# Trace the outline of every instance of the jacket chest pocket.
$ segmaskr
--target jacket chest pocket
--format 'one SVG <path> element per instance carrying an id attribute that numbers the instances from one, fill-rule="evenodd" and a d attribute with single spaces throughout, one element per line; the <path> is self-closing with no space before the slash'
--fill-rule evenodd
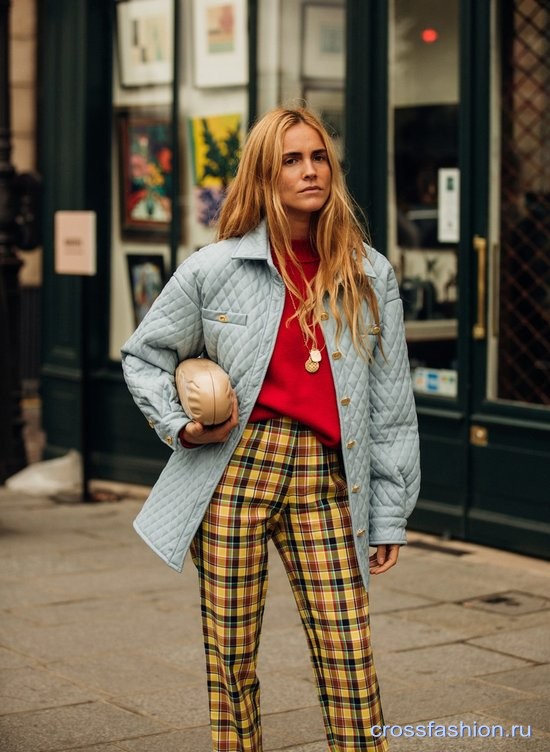
<path id="1" fill-rule="evenodd" d="M 203 308 L 201 312 L 205 346 L 210 357 L 216 357 L 220 347 L 234 339 L 235 341 L 242 334 L 247 323 L 248 315 L 245 313 L 235 312 L 225 309 L 209 309 Z"/>

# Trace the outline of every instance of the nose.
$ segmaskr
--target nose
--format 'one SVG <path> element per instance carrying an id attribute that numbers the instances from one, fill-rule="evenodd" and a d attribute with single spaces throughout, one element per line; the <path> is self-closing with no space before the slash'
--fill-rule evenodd
<path id="1" fill-rule="evenodd" d="M 310 178 L 316 176 L 316 166 L 315 162 L 311 159 L 304 159 L 304 178 Z"/>

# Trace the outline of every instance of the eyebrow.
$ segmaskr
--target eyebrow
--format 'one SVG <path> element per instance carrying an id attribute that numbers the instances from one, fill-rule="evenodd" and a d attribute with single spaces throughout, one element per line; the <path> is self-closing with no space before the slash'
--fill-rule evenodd
<path id="1" fill-rule="evenodd" d="M 295 157 L 302 156 L 303 153 L 298 151 L 290 151 L 292 152 L 287 152 L 283 153 L 283 157 Z M 316 149 L 311 152 L 312 155 L 327 154 L 327 150 L 324 148 L 320 148 L 322 149 Z"/>

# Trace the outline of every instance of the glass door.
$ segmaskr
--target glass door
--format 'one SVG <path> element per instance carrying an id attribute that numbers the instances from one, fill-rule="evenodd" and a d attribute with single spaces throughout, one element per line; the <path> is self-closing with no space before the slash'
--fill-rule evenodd
<path id="1" fill-rule="evenodd" d="M 487 10 L 478 9 L 478 25 L 487 29 L 486 48 L 490 53 L 489 77 L 478 75 L 472 86 L 478 90 L 477 102 L 485 101 L 489 126 L 487 136 L 479 132 L 477 154 L 486 154 L 487 173 L 472 184 L 471 195 L 474 218 L 473 250 L 476 256 L 472 306 L 472 394 L 468 475 L 470 487 L 466 529 L 471 539 L 548 557 L 550 550 L 549 490 L 550 486 L 550 46 L 550 7 L 547 0 L 493 0 Z"/>
<path id="2" fill-rule="evenodd" d="M 460 0 L 393 0 L 389 3 L 387 189 L 387 254 L 397 274 L 403 301 L 407 342 L 420 426 L 422 473 L 421 495 L 412 522 L 418 529 L 460 537 L 464 535 L 467 503 L 467 426 L 466 393 L 468 358 L 463 343 L 465 300 L 458 280 L 464 280 L 464 240 L 467 234 L 461 229 L 460 186 L 464 179 L 461 125 L 463 103 L 461 99 L 464 35 Z"/>
<path id="3" fill-rule="evenodd" d="M 397 271 L 403 298 L 410 360 L 416 393 L 451 398 L 457 397 L 458 379 L 457 341 L 458 265 L 460 179 L 459 168 L 459 0 L 394 0 L 391 4 L 389 80 L 389 220 L 388 233 L 389 257 Z"/>
<path id="4" fill-rule="evenodd" d="M 495 89 L 493 100 L 494 129 L 498 139 L 498 147 L 493 156 L 491 185 L 495 187 L 491 204 L 491 248 L 489 329 L 488 398 L 535 406 L 550 406 L 550 66 L 549 4 L 540 0 L 516 0 L 502 5 L 494 20 L 495 45 L 493 65 Z"/>

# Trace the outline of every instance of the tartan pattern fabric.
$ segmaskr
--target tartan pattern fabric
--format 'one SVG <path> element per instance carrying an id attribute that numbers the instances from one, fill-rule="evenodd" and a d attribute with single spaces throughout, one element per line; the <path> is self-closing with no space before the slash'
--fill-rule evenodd
<path id="1" fill-rule="evenodd" d="M 377 679 L 372 655 L 367 594 L 357 562 L 347 496 L 347 488 L 337 452 L 322 445 L 310 430 L 287 418 L 277 418 L 262 423 L 248 424 L 241 440 L 222 477 L 191 546 L 191 553 L 199 574 L 213 744 L 215 752 L 261 752 L 260 689 L 255 670 L 267 588 L 267 543 L 271 537 L 284 563 L 307 635 L 330 752 L 366 750 L 387 751 L 387 740 L 372 738 L 371 727 L 383 723 Z"/>

